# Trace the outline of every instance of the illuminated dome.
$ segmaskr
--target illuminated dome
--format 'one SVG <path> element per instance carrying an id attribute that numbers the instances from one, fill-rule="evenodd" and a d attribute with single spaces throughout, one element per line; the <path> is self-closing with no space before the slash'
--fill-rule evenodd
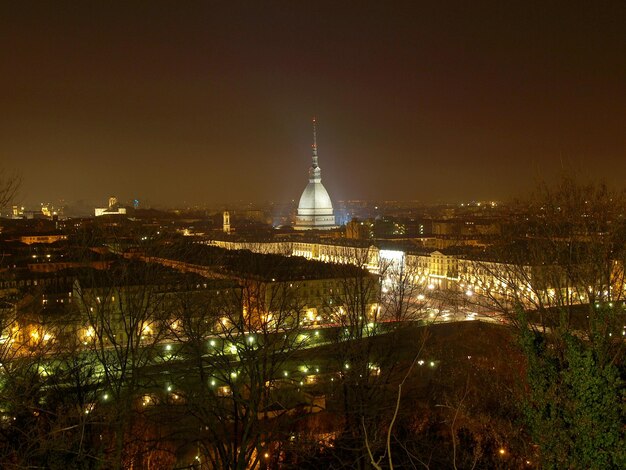
<path id="1" fill-rule="evenodd" d="M 309 171 L 309 181 L 301 196 L 298 207 L 295 229 L 300 230 L 323 229 L 331 229 L 336 228 L 332 202 L 327 191 L 321 182 L 321 170 L 318 164 L 317 146 L 316 139 L 316 122 L 314 118 L 313 122 L 314 130 L 314 140 L 313 147 L 312 165 Z"/>

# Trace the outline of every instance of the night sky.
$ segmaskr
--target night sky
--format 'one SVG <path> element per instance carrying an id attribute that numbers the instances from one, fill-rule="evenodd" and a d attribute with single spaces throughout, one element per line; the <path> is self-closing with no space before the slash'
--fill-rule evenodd
<path id="1" fill-rule="evenodd" d="M 505 199 L 530 189 L 538 178 L 554 178 L 563 168 L 623 186 L 626 172 L 626 1 L 473 1 L 245 1 L 144 1 L 3 2 L 0 10 L 0 166 L 22 173 L 21 201 L 28 203 L 83 200 L 104 203 L 111 194 L 127 201 L 137 198 L 148 204 L 175 206 L 184 204 L 297 199 L 306 184 L 310 161 L 311 117 L 317 115 L 319 153 L 323 181 L 333 199 L 396 199 L 429 202 L 480 199 Z"/>

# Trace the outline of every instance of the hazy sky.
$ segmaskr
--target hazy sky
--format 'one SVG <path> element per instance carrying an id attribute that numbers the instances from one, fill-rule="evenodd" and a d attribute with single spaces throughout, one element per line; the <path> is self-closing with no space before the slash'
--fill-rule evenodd
<path id="1" fill-rule="evenodd" d="M 297 199 L 306 184 L 310 161 L 311 117 L 316 115 L 319 123 L 318 143 L 323 180 L 333 199 L 415 199 L 426 201 L 507 197 L 529 188 L 537 178 L 555 176 L 563 166 L 623 186 L 626 169 L 626 1 L 547 1 L 304 1 L 83 1 L 3 2 L 0 8 L 0 166 L 22 171 L 22 199 L 31 202 L 81 199 L 105 202 L 109 195 L 161 204 Z"/>

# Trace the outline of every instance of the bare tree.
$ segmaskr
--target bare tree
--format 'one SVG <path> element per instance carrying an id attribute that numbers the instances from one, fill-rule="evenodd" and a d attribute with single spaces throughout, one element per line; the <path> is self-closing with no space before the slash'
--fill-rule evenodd
<path id="1" fill-rule="evenodd" d="M 342 433 L 336 440 L 335 454 L 339 460 L 347 457 L 355 468 L 365 468 L 369 465 L 378 466 L 383 459 L 387 465 L 393 466 L 392 447 L 395 423 L 402 410 L 403 387 L 417 360 L 425 339 L 424 331 L 419 329 L 428 300 L 422 292 L 424 287 L 416 282 L 411 267 L 407 267 L 402 258 L 379 261 L 381 268 L 376 276 L 360 268 L 337 267 L 340 281 L 330 297 L 329 308 L 331 321 L 337 325 L 333 357 L 334 367 L 338 372 L 336 394 L 341 399 L 344 423 Z M 407 351 L 395 346 L 408 328 L 417 334 L 415 343 Z M 370 263 L 369 254 L 363 251 L 360 266 L 365 267 Z"/>
<path id="2" fill-rule="evenodd" d="M 160 266 L 133 261 L 114 264 L 108 271 L 92 271 L 76 285 L 73 294 L 81 314 L 83 328 L 78 332 L 93 358 L 97 359 L 97 371 L 103 387 L 100 402 L 108 402 L 110 433 L 106 436 L 111 439 L 109 458 L 112 465 L 132 465 L 134 460 L 141 457 L 130 452 L 145 450 L 146 445 L 132 440 L 143 439 L 136 429 L 141 407 L 150 396 L 150 391 L 159 387 L 159 381 L 149 373 L 149 366 L 153 364 L 158 354 L 157 344 L 165 337 L 168 312 L 164 309 L 166 296 L 173 285 L 171 272 Z"/>
<path id="3" fill-rule="evenodd" d="M 206 291 L 200 295 L 183 290 L 172 305 L 175 320 L 170 326 L 170 334 L 179 356 L 185 360 L 187 373 L 177 386 L 181 404 L 174 412 L 181 416 L 182 429 L 188 429 L 187 434 L 197 446 L 197 463 L 204 468 L 263 468 L 274 465 L 283 457 L 282 444 L 287 442 L 294 424 L 308 408 L 303 390 L 303 375 L 296 358 L 310 344 L 308 335 L 301 323 L 304 307 L 301 283 L 290 269 L 307 262 L 272 255 L 229 253 L 215 264 L 223 268 L 233 262 L 232 280 L 206 279 Z M 201 248 L 195 247 L 198 259 L 202 259 Z"/>
<path id="4" fill-rule="evenodd" d="M 9 173 L 4 169 L 0 168 L 0 210 L 2 210 L 9 205 L 17 193 L 21 184 L 21 179 L 17 173 Z"/>
<path id="5" fill-rule="evenodd" d="M 618 378 L 623 367 L 624 267 L 626 259 L 625 193 L 613 191 L 603 184 L 582 184 L 571 178 L 564 178 L 553 184 L 542 184 L 519 211 L 522 215 L 514 233 L 486 255 L 489 260 L 476 260 L 468 274 L 481 298 L 516 327 L 522 347 L 528 361 L 527 382 L 528 393 L 523 408 L 529 432 L 539 448 L 541 461 L 545 466 L 618 467 L 624 464 L 624 414 L 620 410 L 621 383 Z"/>
<path id="6" fill-rule="evenodd" d="M 1 317 L 4 323 L 1 339 L 0 401 L 2 405 L 3 415 L 0 435 L 2 460 L 7 468 L 13 466 L 19 468 L 44 464 L 54 468 L 69 463 L 75 468 L 90 468 L 97 463 L 99 450 L 93 437 L 95 417 L 92 413 L 98 392 L 94 360 L 82 354 L 82 345 L 78 345 L 73 324 L 66 321 L 73 316 L 68 312 L 50 312 L 46 309 L 40 310 L 36 306 L 41 304 L 41 298 L 36 302 L 22 302 L 3 309 Z M 46 321 L 45 316 L 51 316 L 55 319 Z"/>

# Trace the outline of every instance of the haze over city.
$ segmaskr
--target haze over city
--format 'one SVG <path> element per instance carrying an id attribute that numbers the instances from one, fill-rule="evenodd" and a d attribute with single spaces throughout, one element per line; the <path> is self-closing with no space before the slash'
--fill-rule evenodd
<path id="1" fill-rule="evenodd" d="M 626 469 L 626 86 L 626 2 L 352 0 L 110 1 L 3 2 L 0 12 L 0 468 L 180 470 L 586 469 Z"/>
<path id="2" fill-rule="evenodd" d="M 32 204 L 42 201 L 105 201 L 110 196 L 168 206 L 236 201 L 294 200 L 301 194 L 310 160 L 311 116 L 318 116 L 318 144 L 325 185 L 334 199 L 392 199 L 430 202 L 469 199 L 507 199 L 529 189 L 537 179 L 548 179 L 566 169 L 618 183 L 626 170 L 626 91 L 626 3 L 619 1 L 595 2 L 429 2 L 167 2 L 5 2 L 0 8 L 1 115 L 0 120 L 0 159 L 4 168 L 20 170 L 23 180 L 18 202 Z"/>

